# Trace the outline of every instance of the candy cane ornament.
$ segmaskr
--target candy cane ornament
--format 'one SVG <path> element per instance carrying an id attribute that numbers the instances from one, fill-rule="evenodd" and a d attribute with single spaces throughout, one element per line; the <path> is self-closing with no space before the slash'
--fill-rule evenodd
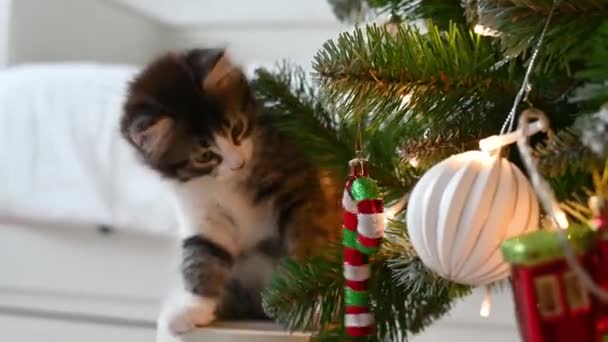
<path id="1" fill-rule="evenodd" d="M 368 257 L 377 251 L 381 243 L 384 231 L 383 203 L 379 196 L 378 189 L 375 182 L 368 176 L 365 161 L 357 160 L 351 162 L 351 173 L 343 194 L 344 220 L 344 244 L 343 252 L 344 260 L 344 275 L 346 283 L 345 294 L 346 309 L 345 314 L 345 325 L 347 335 L 353 337 L 372 335 L 374 324 L 374 317 L 369 307 L 368 282 L 371 274 Z"/>

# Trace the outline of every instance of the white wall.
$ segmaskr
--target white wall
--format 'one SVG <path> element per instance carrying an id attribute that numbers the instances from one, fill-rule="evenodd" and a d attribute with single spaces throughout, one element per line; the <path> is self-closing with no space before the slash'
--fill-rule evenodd
<path id="1" fill-rule="evenodd" d="M 333 14 L 330 6 L 326 0 L 214 0 L 107 0 L 127 6 L 158 20 L 170 24 L 181 27 L 193 25 L 225 25 L 229 23 L 259 22 L 264 23 L 281 21 L 290 23 L 307 22 L 313 21 L 329 23 L 334 23 L 338 21 Z"/>
<path id="2" fill-rule="evenodd" d="M 290 20 L 280 17 L 270 17 L 264 20 L 254 17 L 250 20 L 236 20 L 230 17 L 226 21 L 205 19 L 198 24 L 186 25 L 155 19 L 142 12 L 138 12 L 119 1 L 96 0 L 13 0 L 14 4 L 10 14 L 10 25 L 3 24 L 2 11 L 0 6 L 0 58 L 13 65 L 26 62 L 85 61 L 131 63 L 140 64 L 145 63 L 158 54 L 167 50 L 201 47 L 227 46 L 236 57 L 247 65 L 272 65 L 284 58 L 311 70 L 312 58 L 326 40 L 333 38 L 348 28 L 334 20 L 330 20 L 317 14 L 303 14 L 299 20 Z M 10 32 L 6 40 L 8 53 L 2 54 L 2 29 Z M 11 0 L 0 0 L 0 4 L 7 3 Z"/>
<path id="3" fill-rule="evenodd" d="M 311 71 L 311 64 L 313 57 L 326 40 L 337 37 L 340 32 L 348 29 L 339 24 L 312 23 L 300 23 L 293 25 L 286 23 L 269 23 L 262 25 L 258 24 L 244 25 L 235 24 L 219 26 L 198 26 L 182 27 L 179 39 L 176 43 L 176 47 L 183 48 L 201 46 L 227 46 L 237 59 L 248 64 L 267 65 L 272 65 L 283 59 L 287 59 Z"/>
<path id="4" fill-rule="evenodd" d="M 238 59 L 247 64 L 273 64 L 277 61 L 286 58 L 305 67 L 309 66 L 313 56 L 327 39 L 334 37 L 340 32 L 348 29 L 335 18 L 327 1 L 321 0 L 211 0 L 105 0 L 121 4 L 134 9 L 159 21 L 175 26 L 179 36 L 174 45 L 175 48 L 184 48 L 218 46 L 228 46 L 233 55 L 237 54 Z"/>
<path id="5" fill-rule="evenodd" d="M 11 0 L 0 0 L 0 68 L 4 67 L 7 63 L 8 59 L 8 51 L 9 41 L 8 43 L 9 35 L 9 31 L 10 21 L 9 23 L 10 14 Z"/>
<path id="6" fill-rule="evenodd" d="M 27 62 L 71 61 L 80 60 L 120 63 L 141 63 L 149 60 L 151 56 L 167 49 L 174 36 L 174 30 L 169 26 L 162 24 L 108 1 L 95 0 L 15 0 L 11 13 L 10 42 L 8 62 L 12 64 Z"/>

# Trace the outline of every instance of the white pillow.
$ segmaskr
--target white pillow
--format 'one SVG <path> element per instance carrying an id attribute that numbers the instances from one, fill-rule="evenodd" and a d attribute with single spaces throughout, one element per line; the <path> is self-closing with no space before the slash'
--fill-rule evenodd
<path id="1" fill-rule="evenodd" d="M 102 224 L 124 229 L 136 229 L 154 233 L 173 234 L 176 221 L 169 193 L 161 179 L 143 166 L 135 157 L 132 149 L 119 135 L 119 122 L 126 85 L 138 69 L 134 67 L 90 64 L 56 64 L 52 65 L 27 65 L 0 70 L 0 180 L 0 220 L 35 221 L 98 225 Z"/>

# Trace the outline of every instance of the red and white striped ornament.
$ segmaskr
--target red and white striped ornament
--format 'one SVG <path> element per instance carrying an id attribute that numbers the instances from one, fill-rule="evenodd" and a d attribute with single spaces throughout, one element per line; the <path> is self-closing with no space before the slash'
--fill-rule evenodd
<path id="1" fill-rule="evenodd" d="M 353 160 L 350 165 L 351 169 L 350 176 L 345 188 L 343 196 L 344 218 L 344 237 L 343 241 L 344 275 L 346 281 L 345 296 L 346 309 L 345 324 L 347 335 L 354 337 L 373 334 L 374 318 L 369 306 L 368 283 L 371 274 L 368 257 L 377 251 L 382 240 L 384 229 L 383 202 L 379 198 L 377 186 L 374 181 L 369 178 L 365 162 L 361 160 Z"/>

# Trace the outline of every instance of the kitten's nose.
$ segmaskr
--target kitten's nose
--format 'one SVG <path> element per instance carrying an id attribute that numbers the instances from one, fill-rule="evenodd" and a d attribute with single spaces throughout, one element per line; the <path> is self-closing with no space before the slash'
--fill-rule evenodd
<path id="1" fill-rule="evenodd" d="M 244 159 L 240 154 L 236 153 L 232 153 L 230 154 L 225 154 L 224 157 L 224 162 L 225 164 L 230 170 L 235 171 L 243 168 L 245 164 L 245 160 Z"/>
<path id="2" fill-rule="evenodd" d="M 231 162 L 229 166 L 231 170 L 235 171 L 243 168 L 245 164 L 245 161 L 242 159 L 238 160 L 236 160 Z"/>
<path id="3" fill-rule="evenodd" d="M 224 165 L 231 170 L 235 171 L 241 169 L 245 166 L 246 162 L 245 156 L 239 151 L 237 147 L 233 146 L 229 140 L 224 137 L 220 136 L 216 136 L 215 140 L 218 147 L 222 153 L 223 161 Z"/>

